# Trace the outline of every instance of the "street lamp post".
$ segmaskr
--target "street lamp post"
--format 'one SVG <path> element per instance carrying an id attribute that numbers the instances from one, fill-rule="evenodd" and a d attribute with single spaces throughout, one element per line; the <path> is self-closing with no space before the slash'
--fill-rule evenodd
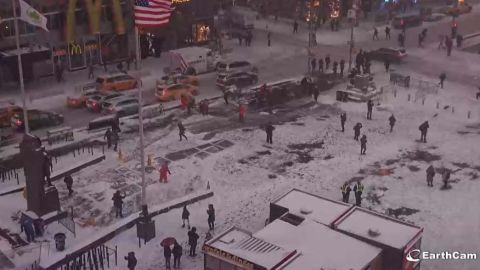
<path id="1" fill-rule="evenodd" d="M 348 71 L 350 72 L 352 67 L 354 44 L 354 28 L 356 21 L 356 13 L 354 9 L 350 9 L 347 16 L 348 18 L 351 22 L 351 26 L 349 46 L 349 62 Z"/>
<path id="2" fill-rule="evenodd" d="M 307 55 L 308 53 L 307 62 L 307 73 L 311 72 L 310 71 L 310 65 L 312 58 L 312 46 L 313 42 L 314 30 L 312 26 L 312 22 L 313 6 L 313 0 L 310 0 L 309 7 L 308 26 L 309 31 L 308 44 L 308 50 Z"/>

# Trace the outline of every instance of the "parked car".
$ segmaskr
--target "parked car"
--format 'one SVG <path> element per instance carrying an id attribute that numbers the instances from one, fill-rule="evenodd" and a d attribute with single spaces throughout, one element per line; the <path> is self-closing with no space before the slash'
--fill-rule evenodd
<path id="1" fill-rule="evenodd" d="M 407 55 L 406 51 L 405 49 L 387 48 L 378 48 L 380 49 L 373 50 L 369 52 L 368 53 L 369 58 L 373 60 L 382 61 L 388 60 L 391 62 L 399 62 L 403 60 Z"/>
<path id="2" fill-rule="evenodd" d="M 35 110 L 28 110 L 27 113 L 29 128 L 32 130 L 52 126 L 56 126 L 62 124 L 64 121 L 64 116 L 60 114 L 54 112 Z M 11 126 L 16 129 L 24 129 L 24 119 L 23 112 L 19 112 L 14 114 L 11 118 Z"/>
<path id="3" fill-rule="evenodd" d="M 99 112 L 101 111 L 104 103 L 118 97 L 122 97 L 124 96 L 120 93 L 112 92 L 111 93 L 107 93 L 103 95 L 99 95 L 91 96 L 86 102 L 86 106 L 90 111 Z"/>
<path id="4" fill-rule="evenodd" d="M 231 62 L 225 61 L 221 61 L 216 64 L 217 71 L 218 73 L 222 73 L 241 72 L 241 71 L 246 72 L 258 72 L 258 69 L 249 62 L 247 61 L 229 61 Z"/>
<path id="5" fill-rule="evenodd" d="M 458 3 L 456 6 L 452 5 L 443 7 L 439 9 L 439 12 L 449 16 L 459 16 L 459 15 L 471 12 L 473 8 L 472 6 L 464 2 L 462 3 Z"/>
<path id="6" fill-rule="evenodd" d="M 162 81 L 161 83 L 166 85 L 177 84 L 188 84 L 197 86 L 199 85 L 199 81 L 197 76 L 191 75 L 186 75 L 179 73 L 172 73 L 172 74 L 162 77 Z M 157 82 L 157 84 L 159 83 L 161 82 Z"/>
<path id="7" fill-rule="evenodd" d="M 90 90 L 86 91 L 77 96 L 67 96 L 66 102 L 67 106 L 67 107 L 74 108 L 80 108 L 86 106 L 86 102 L 90 97 L 101 94 L 102 93 L 97 90 Z"/>
<path id="8" fill-rule="evenodd" d="M 127 74 L 118 73 L 116 74 L 107 74 L 99 76 L 96 80 L 96 86 L 97 90 L 104 92 L 105 91 L 121 91 L 126 90 L 133 89 L 137 87 L 137 82 L 135 78 Z"/>
<path id="9" fill-rule="evenodd" d="M 8 127 L 12 124 L 11 123 L 10 121 L 12 116 L 17 113 L 22 113 L 22 108 L 18 106 L 8 104 L 10 105 L 7 105 L 0 107 L 0 127 Z"/>
<path id="10" fill-rule="evenodd" d="M 398 15 L 393 18 L 392 22 L 392 26 L 396 29 L 401 29 L 402 27 L 406 27 L 406 28 L 418 26 L 422 24 L 423 20 L 422 16 L 418 13 L 408 13 L 406 14 Z"/>
<path id="11" fill-rule="evenodd" d="M 103 103 L 103 112 L 109 114 L 116 114 L 120 117 L 121 117 L 138 113 L 140 104 L 136 98 L 128 97 L 122 97 L 120 98 L 116 98 L 109 101 Z"/>
<path id="12" fill-rule="evenodd" d="M 175 100 L 179 98 L 182 94 L 193 95 L 198 95 L 198 88 L 192 85 L 186 84 L 182 84 L 164 85 L 158 84 L 157 86 L 157 90 L 155 94 L 155 95 L 158 99 L 159 100 L 163 102 Z"/>
<path id="13" fill-rule="evenodd" d="M 222 89 L 224 89 L 234 85 L 239 88 L 240 88 L 254 84 L 258 83 L 258 76 L 256 73 L 250 72 L 235 72 L 233 73 L 222 73 L 218 74 L 216 82 L 216 85 Z"/>

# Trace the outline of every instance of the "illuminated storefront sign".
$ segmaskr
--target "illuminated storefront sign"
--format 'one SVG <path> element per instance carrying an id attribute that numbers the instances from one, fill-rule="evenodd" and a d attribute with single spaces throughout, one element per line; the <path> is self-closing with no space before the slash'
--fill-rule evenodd
<path id="1" fill-rule="evenodd" d="M 209 255 L 225 261 L 240 267 L 243 269 L 249 270 L 253 270 L 253 263 L 221 250 L 207 245 L 203 245 L 202 250 L 203 251 Z"/>
<path id="2" fill-rule="evenodd" d="M 172 0 L 173 5 L 174 4 L 178 4 L 187 3 L 191 1 L 192 0 Z"/>
<path id="3" fill-rule="evenodd" d="M 102 0 L 83 0 L 85 5 L 89 23 L 90 25 L 90 32 L 93 34 L 100 34 L 100 26 L 102 10 Z M 66 42 L 72 42 L 75 38 L 75 28 L 76 22 L 75 18 L 77 3 L 78 0 L 69 0 L 68 3 L 66 21 L 65 36 Z M 111 4 L 110 9 L 112 10 L 113 18 L 115 25 L 115 33 L 119 35 L 125 34 L 125 25 L 121 7 L 120 0 L 110 0 Z"/>
<path id="4" fill-rule="evenodd" d="M 82 48 L 80 44 L 77 44 L 72 42 L 72 43 L 69 44 L 69 47 L 70 55 L 78 55 L 83 53 L 83 52 Z"/>

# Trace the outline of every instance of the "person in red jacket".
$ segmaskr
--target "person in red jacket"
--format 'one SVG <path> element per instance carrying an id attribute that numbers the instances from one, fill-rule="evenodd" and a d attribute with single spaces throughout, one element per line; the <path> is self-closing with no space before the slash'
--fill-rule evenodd
<path id="1" fill-rule="evenodd" d="M 172 174 L 171 173 L 168 167 L 168 163 L 166 162 L 164 162 L 164 163 L 160 169 L 159 171 L 160 173 L 160 183 L 164 182 L 168 184 L 167 173 L 170 174 Z"/>
<path id="2" fill-rule="evenodd" d="M 244 119 L 246 111 L 245 105 L 241 104 L 239 104 L 239 120 L 240 122 L 244 122 Z"/>
<path id="3" fill-rule="evenodd" d="M 181 107 L 183 110 L 187 108 L 189 101 L 188 97 L 185 95 L 181 95 L 180 99 L 181 105 Z"/>

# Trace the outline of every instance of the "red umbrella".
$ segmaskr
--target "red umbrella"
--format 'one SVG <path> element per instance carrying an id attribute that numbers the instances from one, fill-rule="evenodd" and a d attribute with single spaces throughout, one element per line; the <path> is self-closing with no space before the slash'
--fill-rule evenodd
<path id="1" fill-rule="evenodd" d="M 176 241 L 177 240 L 173 237 L 168 237 L 164 239 L 163 239 L 160 244 L 162 245 L 160 246 L 166 247 L 164 246 L 169 246 L 173 245 Z"/>

